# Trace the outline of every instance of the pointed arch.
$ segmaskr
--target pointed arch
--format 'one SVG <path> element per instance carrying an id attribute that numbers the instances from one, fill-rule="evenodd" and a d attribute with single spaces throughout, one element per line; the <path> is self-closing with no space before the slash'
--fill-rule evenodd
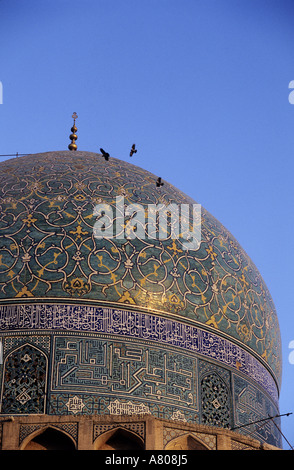
<path id="1" fill-rule="evenodd" d="M 142 439 L 136 434 L 129 430 L 122 427 L 116 427 L 98 436 L 94 443 L 94 449 L 97 450 L 144 450 L 144 443 Z"/>
<path id="2" fill-rule="evenodd" d="M 41 414 L 45 413 L 46 399 L 47 376 L 48 362 L 47 356 L 37 347 L 29 343 L 25 343 L 18 347 L 8 354 L 3 363 L 3 378 L 1 402 L 1 413 L 10 414 Z"/>
<path id="3" fill-rule="evenodd" d="M 71 436 L 62 430 L 57 428 L 53 426 L 48 425 L 41 428 L 32 433 L 23 440 L 20 450 L 76 450 L 76 444 Z"/>
<path id="4" fill-rule="evenodd" d="M 209 450 L 207 446 L 203 444 L 200 440 L 196 439 L 195 436 L 192 435 L 188 433 L 177 437 L 168 442 L 169 443 L 165 446 L 165 450 Z"/>

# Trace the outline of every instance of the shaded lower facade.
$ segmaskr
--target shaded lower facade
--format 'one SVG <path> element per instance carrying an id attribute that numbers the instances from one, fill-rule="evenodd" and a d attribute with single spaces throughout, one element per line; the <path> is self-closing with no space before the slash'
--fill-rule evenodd
<path id="1" fill-rule="evenodd" d="M 176 422 L 155 418 L 148 415 L 136 416 L 110 416 L 106 417 L 90 416 L 63 416 L 34 415 L 30 416 L 1 418 L 0 424 L 1 438 L 1 450 L 103 450 L 107 451 L 130 450 L 136 451 L 153 450 L 179 451 L 184 450 L 279 450 L 278 448 L 232 431 L 205 425 Z"/>

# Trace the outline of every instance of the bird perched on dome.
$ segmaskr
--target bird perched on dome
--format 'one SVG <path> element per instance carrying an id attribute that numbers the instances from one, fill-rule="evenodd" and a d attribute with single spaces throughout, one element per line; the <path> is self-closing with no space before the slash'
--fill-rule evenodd
<path id="1" fill-rule="evenodd" d="M 130 154 L 131 158 L 133 154 L 136 153 L 137 153 L 137 149 L 135 149 L 135 144 L 133 144 L 131 148 Z"/>
<path id="2" fill-rule="evenodd" d="M 163 186 L 164 182 L 163 184 L 161 177 L 158 177 L 157 181 L 156 182 L 156 186 L 159 187 Z"/>
<path id="3" fill-rule="evenodd" d="M 105 152 L 102 148 L 100 148 L 100 152 L 101 152 L 104 158 L 104 159 L 108 161 L 110 156 L 109 153 Z"/>

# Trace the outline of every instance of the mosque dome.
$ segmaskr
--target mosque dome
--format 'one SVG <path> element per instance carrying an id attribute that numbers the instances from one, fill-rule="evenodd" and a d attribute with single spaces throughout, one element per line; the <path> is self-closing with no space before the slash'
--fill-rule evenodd
<path id="1" fill-rule="evenodd" d="M 2 405 L 1 414 L 41 413 L 54 414 L 78 413 L 93 414 L 149 413 L 162 418 L 232 428 L 278 413 L 278 400 L 281 377 L 281 350 L 279 326 L 272 298 L 258 270 L 233 236 L 209 213 L 201 206 L 201 242 L 195 249 L 186 249 L 181 238 L 172 238 L 168 230 L 166 237 L 138 237 L 127 219 L 117 224 L 127 207 L 149 207 L 153 205 L 190 207 L 195 201 L 167 182 L 157 188 L 157 176 L 134 165 L 111 157 L 107 160 L 100 154 L 82 151 L 55 151 L 10 159 L 0 163 L 0 331 L 3 344 Z M 14 378 L 13 366 L 18 359 L 28 370 L 32 362 L 38 378 L 34 381 Z M 101 222 L 111 207 L 113 236 L 98 238 L 94 229 L 97 222 L 101 230 L 107 229 Z M 279 446 L 279 437 L 274 428 L 271 433 L 264 426 L 255 437 Z M 117 236 L 123 226 L 125 236 Z"/>

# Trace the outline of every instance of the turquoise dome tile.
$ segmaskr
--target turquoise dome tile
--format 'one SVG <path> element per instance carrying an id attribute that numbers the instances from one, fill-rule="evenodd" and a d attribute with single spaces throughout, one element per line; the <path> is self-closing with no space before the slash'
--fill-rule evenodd
<path id="1" fill-rule="evenodd" d="M 95 205 L 103 203 L 115 207 L 116 196 L 123 195 L 126 204 L 194 204 L 193 200 L 167 182 L 159 189 L 155 186 L 156 176 L 132 164 L 113 158 L 106 162 L 98 153 L 61 151 L 26 156 L 2 162 L 0 168 L 0 302 L 4 305 L 17 302 L 46 300 L 66 303 L 115 306 L 149 312 L 173 319 L 179 319 L 217 334 L 245 348 L 265 365 L 279 385 L 281 376 L 281 349 L 279 325 L 271 296 L 258 270 L 233 236 L 210 214 L 202 207 L 202 239 L 198 250 L 184 250 L 180 240 L 128 239 L 96 239 L 92 233 L 96 218 L 93 214 Z"/>

